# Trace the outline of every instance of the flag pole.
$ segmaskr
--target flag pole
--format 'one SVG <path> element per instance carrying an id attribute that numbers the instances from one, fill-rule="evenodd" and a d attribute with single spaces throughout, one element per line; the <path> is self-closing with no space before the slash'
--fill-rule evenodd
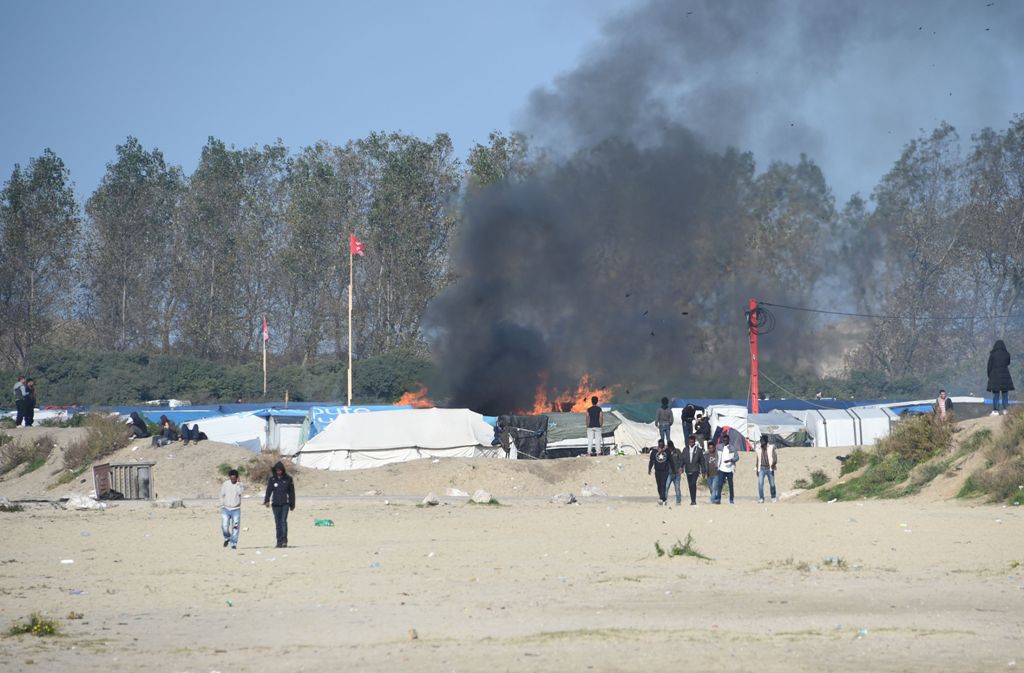
<path id="1" fill-rule="evenodd" d="M 348 290 L 348 355 L 347 378 L 347 406 L 351 408 L 352 402 L 352 329 L 353 295 L 353 283 L 354 279 L 353 266 L 353 253 L 351 241 L 350 240 L 349 251 L 349 260 L 350 280 Z"/>
<path id="2" fill-rule="evenodd" d="M 264 316 L 263 332 L 261 336 L 262 346 L 263 385 L 263 395 L 266 399 L 267 391 L 267 336 L 266 317 Z"/>

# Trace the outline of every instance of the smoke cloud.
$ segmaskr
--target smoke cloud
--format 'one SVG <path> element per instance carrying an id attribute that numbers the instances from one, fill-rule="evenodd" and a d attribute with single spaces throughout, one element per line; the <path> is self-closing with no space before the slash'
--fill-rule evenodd
<path id="1" fill-rule="evenodd" d="M 545 381 L 553 391 L 570 389 L 585 372 L 600 386 L 617 385 L 616 401 L 652 401 L 664 394 L 743 394 L 747 373 L 744 312 L 749 296 L 798 305 L 813 299 L 817 287 L 835 283 L 817 251 L 822 239 L 779 236 L 768 245 L 757 239 L 758 223 L 782 218 L 776 212 L 801 196 L 786 191 L 821 181 L 818 231 L 823 235 L 831 219 L 832 196 L 812 164 L 792 169 L 790 182 L 758 185 L 753 156 L 736 149 L 756 145 L 772 158 L 781 147 L 815 154 L 826 150 L 825 133 L 800 115 L 808 108 L 807 88 L 834 80 L 844 70 L 844 58 L 861 47 L 866 34 L 885 45 L 919 5 L 907 5 L 878 18 L 861 2 L 680 2 L 655 0 L 607 24 L 602 40 L 575 69 L 531 96 L 522 124 L 553 160 L 538 174 L 475 194 L 468 203 L 452 263 L 459 280 L 431 304 L 425 325 L 439 364 L 439 389 L 453 404 L 495 414 L 530 407 L 538 384 Z M 817 360 L 820 344 L 804 321 L 780 321 L 761 363 L 796 368 Z M 927 14 L 940 13 L 933 2 Z"/>

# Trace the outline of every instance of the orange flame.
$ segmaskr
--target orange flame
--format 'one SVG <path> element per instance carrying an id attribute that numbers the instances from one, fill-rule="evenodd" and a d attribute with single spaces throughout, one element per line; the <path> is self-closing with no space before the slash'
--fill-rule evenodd
<path id="1" fill-rule="evenodd" d="M 560 394 L 555 393 L 553 397 L 549 396 L 546 373 L 543 373 L 535 394 L 534 405 L 529 411 L 519 412 L 530 415 L 536 415 L 554 412 L 573 412 L 582 413 L 591 405 L 590 398 L 597 395 L 599 402 L 607 402 L 612 395 L 612 388 L 595 387 L 591 384 L 589 374 L 584 374 L 574 390 L 564 391 Z"/>
<path id="2" fill-rule="evenodd" d="M 417 390 L 405 392 L 395 404 L 405 406 L 410 406 L 415 409 L 431 408 L 435 406 L 428 396 L 428 391 L 426 386 L 421 385 Z"/>

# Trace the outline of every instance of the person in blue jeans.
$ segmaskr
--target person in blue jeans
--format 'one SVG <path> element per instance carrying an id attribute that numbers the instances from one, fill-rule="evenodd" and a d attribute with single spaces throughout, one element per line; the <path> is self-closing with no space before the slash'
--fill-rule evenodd
<path id="1" fill-rule="evenodd" d="M 762 435 L 760 439 L 760 446 L 755 458 L 755 468 L 758 479 L 758 503 L 764 503 L 764 480 L 768 478 L 770 489 L 770 495 L 773 502 L 777 502 L 775 479 L 775 473 L 777 462 L 777 451 L 775 445 L 769 443 L 768 435 Z"/>
<path id="2" fill-rule="evenodd" d="M 226 549 L 230 543 L 231 549 L 237 549 L 240 525 L 240 515 L 241 497 L 245 486 L 239 482 L 239 472 L 233 469 L 228 472 L 228 479 L 223 483 L 220 496 L 221 514 L 221 528 L 223 536 L 223 545 Z"/>
<path id="3" fill-rule="evenodd" d="M 669 406 L 669 400 L 666 396 L 661 399 L 661 405 L 657 411 L 655 420 L 659 433 L 659 438 L 666 444 L 670 442 L 670 432 L 674 419 L 673 413 Z"/>
<path id="4" fill-rule="evenodd" d="M 987 365 L 987 371 L 988 379 L 987 390 L 992 393 L 993 410 L 992 415 L 1005 415 L 1008 402 L 1008 391 L 1015 390 L 1009 368 L 1011 359 L 1003 340 L 997 340 L 990 353 Z"/>
<path id="5" fill-rule="evenodd" d="M 717 448 L 715 444 L 709 444 L 705 459 L 707 480 L 710 493 L 710 502 L 713 504 L 720 504 L 722 486 L 721 475 L 718 469 L 719 462 Z"/>
<path id="6" fill-rule="evenodd" d="M 682 476 L 682 466 L 683 456 L 681 451 L 676 447 L 672 441 L 668 441 L 666 450 L 670 454 L 674 468 L 668 475 L 666 483 L 666 497 L 668 496 L 670 486 L 674 484 L 675 492 L 675 498 L 677 506 L 682 504 L 681 482 Z"/>

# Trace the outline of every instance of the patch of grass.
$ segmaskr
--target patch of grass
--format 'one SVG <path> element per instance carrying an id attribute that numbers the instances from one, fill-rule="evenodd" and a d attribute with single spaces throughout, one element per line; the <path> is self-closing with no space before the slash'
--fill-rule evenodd
<path id="1" fill-rule="evenodd" d="M 88 415 L 83 422 L 86 429 L 85 437 L 72 442 L 64 448 L 64 467 L 69 472 L 80 473 L 92 463 L 119 450 L 129 444 L 129 428 L 117 416 L 101 415 Z"/>
<path id="2" fill-rule="evenodd" d="M 830 481 L 824 471 L 820 470 L 813 470 L 810 475 L 810 480 L 802 478 L 795 480 L 793 484 L 794 488 L 807 489 L 819 488 Z"/>
<path id="3" fill-rule="evenodd" d="M 847 460 L 842 465 L 840 471 L 840 477 L 845 475 L 856 471 L 868 464 L 869 460 L 869 453 L 863 449 L 859 448 L 854 450 L 847 456 Z"/>
<path id="4" fill-rule="evenodd" d="M 982 491 L 972 477 L 968 477 L 961 488 L 956 497 L 959 498 L 967 498 L 976 497 L 982 494 Z"/>
<path id="5" fill-rule="evenodd" d="M 9 513 L 15 513 L 24 511 L 24 507 L 19 504 L 10 504 L 4 503 L 0 505 L 0 512 Z"/>
<path id="6" fill-rule="evenodd" d="M 471 499 L 466 503 L 472 505 L 493 506 L 501 506 L 501 503 L 497 499 L 492 496 L 488 501 L 484 502 L 477 502 Z"/>
<path id="7" fill-rule="evenodd" d="M 676 541 L 667 554 L 671 557 L 682 556 L 687 556 L 708 561 L 712 559 L 702 553 L 695 548 L 692 534 L 688 532 L 685 542 Z"/>
<path id="8" fill-rule="evenodd" d="M 657 557 L 661 557 L 665 556 L 666 552 L 661 546 L 659 541 L 655 541 L 654 545 Z"/>
<path id="9" fill-rule="evenodd" d="M 950 423 L 937 422 L 930 414 L 905 419 L 899 422 L 891 435 L 878 443 L 874 450 L 866 455 L 866 467 L 862 474 L 819 491 L 818 496 L 823 500 L 852 500 L 864 498 L 893 498 L 918 492 L 924 485 L 946 470 L 951 462 L 948 457 L 952 446 L 952 431 Z M 899 486 L 909 479 L 913 468 L 941 456 L 934 466 L 919 471 L 914 481 L 903 489 Z M 865 458 L 857 457 L 858 463 Z"/>
<path id="10" fill-rule="evenodd" d="M 967 480 L 971 485 L 970 495 L 986 495 L 990 501 L 996 502 L 1000 501 L 1018 505 L 1024 503 L 1024 410 L 1016 405 L 1003 420 L 1001 432 L 991 438 L 983 449 L 986 460 L 986 466 L 977 470 Z"/>
<path id="11" fill-rule="evenodd" d="M 43 465 L 56 445 L 53 439 L 47 436 L 40 436 L 25 444 L 18 442 L 5 443 L 0 451 L 0 474 L 6 474 L 21 465 L 25 466 L 21 473 L 23 475 L 35 470 Z"/>
<path id="12" fill-rule="evenodd" d="M 848 563 L 841 557 L 829 557 L 822 560 L 822 567 L 837 570 L 848 570 Z"/>
<path id="13" fill-rule="evenodd" d="M 13 429 L 17 427 L 15 419 L 5 416 L 0 418 L 0 429 Z"/>
<path id="14" fill-rule="evenodd" d="M 983 429 L 973 433 L 971 436 L 962 442 L 957 456 L 964 456 L 975 452 L 981 449 L 985 444 L 991 440 L 992 436 L 991 430 L 987 429 Z"/>
<path id="15" fill-rule="evenodd" d="M 222 463 L 217 467 L 218 473 L 222 476 L 227 477 L 229 472 L 233 469 L 239 473 L 239 477 L 245 476 L 247 471 L 245 465 L 233 466 L 227 463 Z"/>
<path id="16" fill-rule="evenodd" d="M 33 613 L 28 619 L 20 623 L 16 623 L 9 628 L 8 635 L 15 636 L 28 634 L 42 637 L 59 634 L 59 622 L 44 617 L 37 613 Z"/>

